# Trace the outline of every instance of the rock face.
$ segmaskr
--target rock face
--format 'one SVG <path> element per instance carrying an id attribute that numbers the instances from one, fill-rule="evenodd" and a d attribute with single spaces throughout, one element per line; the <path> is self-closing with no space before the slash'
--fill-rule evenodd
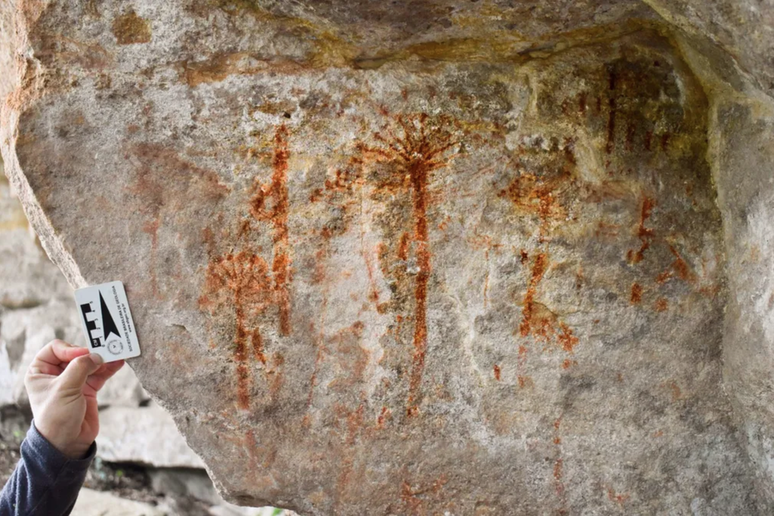
<path id="1" fill-rule="evenodd" d="M 720 46 L 728 53 L 728 57 L 737 63 L 739 71 L 752 77 L 754 84 L 770 95 L 774 94 L 774 37 L 771 32 L 774 21 L 774 5 L 769 2 L 761 2 L 754 0 L 643 0 L 666 19 L 690 34 L 705 37 Z"/>
<path id="2" fill-rule="evenodd" d="M 180 2 L 23 2 L 11 10 L 16 90 L 5 100 L 0 136 L 8 173 L 43 244 L 74 287 L 120 279 L 126 284 L 144 355 L 132 363 L 145 388 L 169 411 L 229 502 L 285 506 L 306 514 L 765 514 L 772 505 L 771 437 L 774 425 L 760 392 L 770 393 L 770 284 L 758 288 L 755 278 L 772 276 L 765 230 L 771 217 L 766 168 L 771 151 L 762 96 L 747 109 L 740 101 L 756 92 L 732 59 L 717 66 L 728 49 L 669 26 L 642 2 L 582 2 L 569 9 L 560 2 L 419 2 L 389 9 L 373 2 Z M 748 163 L 757 173 L 739 180 Z M 756 360 L 750 379 L 741 369 Z"/>

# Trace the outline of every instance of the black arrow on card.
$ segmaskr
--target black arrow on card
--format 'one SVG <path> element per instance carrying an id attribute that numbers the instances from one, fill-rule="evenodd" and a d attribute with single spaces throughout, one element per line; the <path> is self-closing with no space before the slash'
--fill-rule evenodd
<path id="1" fill-rule="evenodd" d="M 115 334 L 117 337 L 121 338 L 121 334 L 120 334 L 116 324 L 100 292 L 100 296 L 101 316 L 103 324 L 103 337 L 106 341 L 111 333 Z"/>

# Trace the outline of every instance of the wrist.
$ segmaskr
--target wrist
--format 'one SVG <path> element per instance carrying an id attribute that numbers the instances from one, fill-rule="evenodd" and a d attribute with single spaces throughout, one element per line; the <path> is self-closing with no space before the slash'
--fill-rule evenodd
<path id="1" fill-rule="evenodd" d="M 79 460 L 84 459 L 87 455 L 91 446 L 91 444 L 87 445 L 73 445 L 68 447 L 62 448 L 56 447 L 60 452 L 70 460 Z"/>
<path id="2" fill-rule="evenodd" d="M 65 457 L 70 460 L 77 460 L 85 458 L 92 444 L 83 444 L 64 439 L 57 438 L 57 432 L 51 429 L 47 428 L 45 422 L 40 422 L 33 420 L 33 425 L 36 429 L 39 435 L 55 449 Z"/>

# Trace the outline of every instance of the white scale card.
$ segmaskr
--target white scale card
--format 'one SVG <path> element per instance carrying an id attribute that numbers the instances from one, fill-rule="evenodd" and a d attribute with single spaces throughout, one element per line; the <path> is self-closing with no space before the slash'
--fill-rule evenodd
<path id="1" fill-rule="evenodd" d="M 116 281 L 75 290 L 75 297 L 91 352 L 101 355 L 106 363 L 139 356 L 140 350 L 136 333 L 123 284 L 119 281 Z"/>

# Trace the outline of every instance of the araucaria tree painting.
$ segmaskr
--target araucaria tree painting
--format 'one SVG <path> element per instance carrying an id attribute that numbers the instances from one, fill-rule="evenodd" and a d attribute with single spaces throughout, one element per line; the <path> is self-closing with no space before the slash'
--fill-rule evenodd
<path id="1" fill-rule="evenodd" d="M 280 336 L 290 335 L 290 248 L 287 224 L 289 208 L 288 204 L 287 179 L 289 154 L 288 139 L 289 132 L 284 124 L 277 128 L 273 140 L 272 167 L 273 171 L 271 183 L 265 184 L 255 181 L 249 201 L 249 216 L 242 220 L 236 233 L 238 253 L 231 252 L 211 260 L 207 268 L 203 294 L 199 303 L 201 308 L 208 309 L 212 314 L 233 308 L 235 325 L 233 356 L 236 362 L 238 406 L 243 409 L 249 408 L 251 379 L 248 348 L 252 348 L 253 358 L 266 366 L 267 360 L 264 350 L 263 339 L 257 323 L 249 323 L 271 306 L 277 304 Z M 254 224 L 270 224 L 273 229 L 273 258 L 271 270 L 265 260 L 254 251 Z"/>
<path id="2" fill-rule="evenodd" d="M 235 317 L 235 328 L 233 353 L 236 363 L 238 403 L 241 409 L 249 409 L 249 395 L 251 380 L 249 361 L 249 343 L 255 359 L 265 364 L 262 339 L 259 328 L 247 328 L 247 320 L 263 311 L 272 301 L 267 265 L 264 259 L 250 251 L 242 251 L 237 254 L 230 253 L 210 263 L 207 270 L 205 285 L 205 293 L 200 300 L 200 305 L 212 312 L 233 308 Z"/>
<path id="3" fill-rule="evenodd" d="M 360 145 L 359 149 L 364 156 L 373 158 L 378 162 L 388 163 L 394 167 L 392 173 L 376 185 L 377 189 L 383 189 L 398 193 L 412 192 L 413 235 L 412 239 L 418 269 L 415 280 L 415 315 L 413 339 L 413 355 L 406 415 L 414 415 L 418 410 L 418 400 L 424 367 L 427 344 L 427 292 L 431 271 L 431 252 L 429 244 L 427 213 L 429 200 L 428 188 L 433 172 L 447 166 L 457 144 L 453 139 L 449 127 L 451 122 L 447 117 L 432 119 L 426 114 L 400 115 L 396 117 L 396 124 L 374 134 L 374 139 L 380 143 L 376 146 Z"/>

